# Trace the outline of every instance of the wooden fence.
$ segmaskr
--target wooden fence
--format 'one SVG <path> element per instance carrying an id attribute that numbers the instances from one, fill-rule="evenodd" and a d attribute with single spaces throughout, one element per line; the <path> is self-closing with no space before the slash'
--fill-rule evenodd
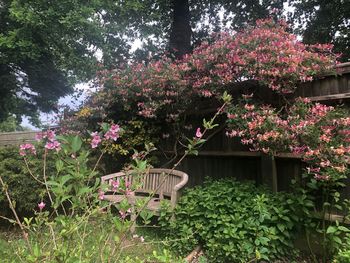
<path id="1" fill-rule="evenodd" d="M 35 140 L 35 134 L 39 131 L 24 131 L 22 132 L 12 132 L 0 133 L 0 146 L 17 145 L 18 145 L 24 142 L 34 142 Z"/>
<path id="2" fill-rule="evenodd" d="M 274 159 L 270 157 L 257 152 L 251 152 L 237 141 L 227 137 L 224 130 L 219 132 L 206 143 L 197 156 L 191 156 L 186 158 L 178 168 L 188 173 L 190 177 L 188 186 L 193 186 L 202 183 L 205 177 L 217 178 L 228 177 L 234 177 L 238 179 L 245 179 L 254 180 L 258 183 L 263 183 L 267 184 L 275 191 L 290 189 L 292 179 L 300 180 L 304 164 L 299 157 L 288 153 L 277 155 Z M 336 67 L 337 74 L 331 74 L 325 75 L 312 82 L 301 84 L 297 90 L 293 97 L 298 96 L 307 97 L 314 101 L 319 101 L 326 104 L 334 104 L 341 103 L 349 106 L 350 96 L 350 63 L 343 63 Z M 278 101 L 274 94 L 267 89 L 261 89 L 259 95 L 268 101 Z M 212 109 L 207 108 L 199 111 L 205 113 L 201 116 L 193 116 L 193 118 L 202 119 L 205 115 L 209 116 L 213 113 Z M 350 178 L 348 181 L 342 195 L 347 198 L 350 198 Z M 246 87 L 239 87 L 243 93 L 249 90 L 254 90 L 254 83 L 249 82 Z M 166 153 L 171 154 L 170 150 Z"/>
<path id="3" fill-rule="evenodd" d="M 342 102 L 347 102 L 350 98 L 350 62 L 346 63 L 343 63 L 336 66 L 334 74 L 323 75 L 323 76 L 311 82 L 307 82 L 300 85 L 295 93 L 295 96 L 307 97 L 311 99 L 312 101 L 327 102 L 337 103 Z"/>

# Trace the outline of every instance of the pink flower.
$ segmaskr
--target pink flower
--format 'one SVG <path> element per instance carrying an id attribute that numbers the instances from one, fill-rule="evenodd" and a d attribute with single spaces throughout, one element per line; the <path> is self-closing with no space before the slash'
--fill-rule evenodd
<path id="1" fill-rule="evenodd" d="M 330 136 L 328 136 L 325 134 L 322 135 L 318 138 L 322 141 L 326 142 L 326 143 L 330 142 L 331 139 Z"/>
<path id="2" fill-rule="evenodd" d="M 131 215 L 131 208 L 130 208 L 126 211 L 119 210 L 119 213 L 122 219 L 125 219 L 130 213 Z"/>
<path id="3" fill-rule="evenodd" d="M 91 134 L 92 138 L 91 145 L 92 148 L 96 148 L 100 143 L 102 141 L 101 138 L 97 132 L 95 132 Z"/>
<path id="4" fill-rule="evenodd" d="M 116 132 L 116 133 L 120 131 L 120 126 L 116 124 L 113 124 L 110 129 L 110 131 Z"/>
<path id="5" fill-rule="evenodd" d="M 43 132 L 38 132 L 40 133 L 36 133 L 35 138 L 36 141 L 39 141 L 43 139 Z"/>
<path id="6" fill-rule="evenodd" d="M 38 142 L 39 141 L 46 138 L 49 140 L 47 141 L 53 142 L 55 140 L 55 136 L 56 136 L 54 131 L 50 130 L 48 130 L 46 131 L 37 133 L 35 136 L 35 138 Z"/>
<path id="7" fill-rule="evenodd" d="M 203 134 L 201 132 L 200 128 L 197 128 L 196 133 L 196 137 L 198 138 L 202 138 Z"/>
<path id="8" fill-rule="evenodd" d="M 51 142 L 47 142 L 45 146 L 46 149 L 51 150 L 56 150 L 57 152 L 61 150 L 61 144 L 57 141 L 53 141 Z"/>
<path id="9" fill-rule="evenodd" d="M 141 236 L 140 239 L 141 242 L 143 243 L 145 240 L 143 236 Z"/>
<path id="10" fill-rule="evenodd" d="M 317 168 L 308 167 L 306 168 L 308 173 L 310 174 L 311 173 L 316 173 L 320 172 L 320 168 L 319 167 Z"/>
<path id="11" fill-rule="evenodd" d="M 49 141 L 54 142 L 55 138 L 55 136 L 56 136 L 54 131 L 50 130 L 49 129 L 46 133 L 46 136 Z"/>
<path id="12" fill-rule="evenodd" d="M 244 107 L 246 110 L 251 111 L 255 109 L 255 106 L 254 105 L 246 104 L 245 103 Z"/>
<path id="13" fill-rule="evenodd" d="M 112 187 L 113 191 L 117 191 L 119 187 L 120 183 L 118 182 L 120 181 L 114 180 L 112 182 Z"/>
<path id="14" fill-rule="evenodd" d="M 232 114 L 228 113 L 227 116 L 228 119 L 233 119 L 237 118 L 237 115 L 236 114 Z"/>
<path id="15" fill-rule="evenodd" d="M 42 211 L 45 207 L 46 205 L 42 200 L 38 205 L 39 210 Z"/>
<path id="16" fill-rule="evenodd" d="M 107 140 L 111 139 L 115 141 L 119 138 L 119 133 L 120 129 L 119 125 L 115 124 L 113 124 L 109 130 L 108 130 L 104 136 Z"/>
<path id="17" fill-rule="evenodd" d="M 22 156 L 26 156 L 28 151 L 26 150 L 29 150 L 29 153 L 36 155 L 36 150 L 34 146 L 35 145 L 29 144 L 31 143 L 27 143 L 25 144 L 21 144 L 20 147 L 19 154 Z"/>
<path id="18" fill-rule="evenodd" d="M 331 165 L 330 161 L 328 160 L 324 160 L 326 161 L 321 161 L 320 164 L 321 167 L 326 167 Z"/>
<path id="19" fill-rule="evenodd" d="M 324 181 L 328 181 L 330 179 L 329 175 L 325 175 L 315 174 L 314 177 L 316 180 Z"/>
<path id="20" fill-rule="evenodd" d="M 104 200 L 104 191 L 103 191 L 100 189 L 98 193 L 98 197 L 100 200 Z"/>

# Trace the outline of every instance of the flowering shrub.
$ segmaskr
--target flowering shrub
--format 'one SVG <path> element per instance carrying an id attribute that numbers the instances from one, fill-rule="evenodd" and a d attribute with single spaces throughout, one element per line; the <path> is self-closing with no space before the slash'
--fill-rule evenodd
<path id="1" fill-rule="evenodd" d="M 116 98 L 128 110 L 138 109 L 136 113 L 146 118 L 154 118 L 161 115 L 170 122 L 176 121 L 190 103 L 194 97 L 211 97 L 222 94 L 223 88 L 234 83 L 249 80 L 255 80 L 280 93 L 288 93 L 293 92 L 299 82 L 312 80 L 316 75 L 328 70 L 336 63 L 336 56 L 332 54 L 330 45 L 319 45 L 307 46 L 297 40 L 295 35 L 288 33 L 287 26 L 284 22 L 276 23 L 271 19 L 257 21 L 256 26 L 248 27 L 233 35 L 225 33 L 217 35 L 212 44 L 204 43 L 194 50 L 192 54 L 187 55 L 181 60 L 173 61 L 169 58 L 153 61 L 146 65 L 142 64 L 133 64 L 122 69 L 118 69 L 112 72 L 101 72 L 103 81 L 110 80 L 112 88 L 107 88 L 94 97 L 94 102 L 98 107 L 107 101 L 114 103 Z"/>
<path id="2" fill-rule="evenodd" d="M 345 109 L 328 106 L 318 103 L 313 104 L 307 99 L 297 99 L 293 105 L 281 110 L 276 109 L 266 105 L 254 104 L 251 98 L 246 96 L 241 104 L 232 106 L 227 112 L 228 120 L 228 127 L 227 136 L 232 137 L 240 137 L 242 143 L 248 145 L 252 151 L 261 151 L 265 153 L 274 155 L 283 152 L 289 152 L 300 156 L 307 164 L 306 172 L 314 179 L 318 181 L 327 181 L 335 183 L 346 177 L 347 171 L 347 164 L 350 159 L 350 122 L 349 113 Z"/>
<path id="3" fill-rule="evenodd" d="M 227 112 L 228 137 L 239 137 L 242 143 L 248 145 L 252 151 L 260 151 L 273 156 L 282 152 L 289 152 L 298 156 L 305 162 L 306 168 L 303 175 L 305 188 L 310 198 L 318 204 L 317 209 L 320 213 L 321 219 L 315 220 L 315 214 L 308 213 L 304 223 L 308 233 L 316 231 L 322 234 L 321 244 L 322 248 L 322 262 L 327 262 L 342 242 L 340 234 L 336 235 L 334 233 L 348 228 L 341 225 L 327 221 L 327 213 L 333 213 L 334 209 L 343 210 L 339 203 L 340 198 L 339 189 L 345 185 L 343 179 L 348 177 L 348 165 L 350 158 L 350 124 L 349 111 L 345 108 L 328 106 L 318 103 L 313 104 L 307 99 L 298 99 L 291 105 L 286 105 L 281 109 L 276 109 L 266 105 L 253 103 L 251 96 L 245 96 L 241 104 L 232 106 Z M 345 252 L 344 257 L 348 255 Z"/>

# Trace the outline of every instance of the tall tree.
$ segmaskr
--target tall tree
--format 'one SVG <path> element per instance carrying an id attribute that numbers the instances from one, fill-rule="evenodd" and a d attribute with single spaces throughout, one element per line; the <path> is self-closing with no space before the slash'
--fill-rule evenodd
<path id="1" fill-rule="evenodd" d="M 246 0 L 165 0 L 145 1 L 135 0 L 131 2 L 137 2 L 139 7 L 138 18 L 132 28 L 138 28 L 140 31 L 139 38 L 143 39 L 145 44 L 136 53 L 137 59 L 146 59 L 150 50 L 153 54 L 162 53 L 164 52 L 165 47 L 178 58 L 191 51 L 192 47 L 199 44 L 204 39 L 210 36 L 211 33 L 218 32 L 224 29 L 238 30 L 248 23 L 252 23 L 259 19 L 268 17 L 271 10 L 277 10 L 276 15 L 281 15 L 283 10 L 283 3 L 288 0 L 274 1 L 276 0 L 262 0 L 258 1 Z"/>
<path id="2" fill-rule="evenodd" d="M 117 44 L 119 56 L 127 52 L 128 47 L 120 35 L 113 39 L 106 34 L 104 22 L 101 16 L 108 7 L 113 7 L 110 1 L 76 1 L 66 0 L 56 1 L 36 0 L 0 0 L 0 120 L 5 120 L 11 113 L 19 116 L 23 114 L 31 116 L 35 120 L 38 110 L 47 112 L 53 109 L 59 98 L 73 91 L 72 86 L 78 81 L 87 81 L 95 74 L 97 62 L 95 55 L 96 49 L 103 49 L 106 56 L 108 52 L 112 53 L 115 49 L 109 50 L 103 47 L 108 43 Z M 121 26 L 117 31 L 122 34 Z"/>
<path id="3" fill-rule="evenodd" d="M 336 52 L 342 53 L 341 61 L 349 61 L 350 57 L 350 0 L 290 0 L 289 5 L 295 8 L 295 12 L 290 14 L 290 19 L 298 24 L 297 32 L 303 36 L 303 42 L 308 44 L 319 43 L 333 43 Z"/>
<path id="4" fill-rule="evenodd" d="M 173 12 L 173 19 L 171 27 L 169 44 L 170 50 L 177 58 L 181 58 L 184 55 L 190 52 L 191 48 L 191 38 L 192 32 L 190 24 L 190 13 L 188 0 L 173 0 L 172 4 Z"/>

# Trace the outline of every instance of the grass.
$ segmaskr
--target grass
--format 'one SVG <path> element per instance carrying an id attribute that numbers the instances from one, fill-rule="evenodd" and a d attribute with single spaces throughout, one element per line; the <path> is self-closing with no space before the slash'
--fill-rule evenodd
<path id="1" fill-rule="evenodd" d="M 138 263 L 153 256 L 154 250 L 157 255 L 162 254 L 165 246 L 163 241 L 164 237 L 157 226 L 149 226 L 145 227 L 137 227 L 134 235 L 129 235 L 121 245 L 122 249 L 120 259 L 130 258 L 132 263 L 134 259 L 138 259 Z M 19 262 L 23 260 L 27 262 L 25 257 L 29 255 L 25 253 L 17 257 L 16 253 L 21 254 L 26 248 L 23 240 L 21 231 L 15 227 L 0 227 L 0 262 Z M 116 244 L 113 239 L 109 240 L 101 239 L 101 235 L 107 237 L 108 232 L 111 228 L 104 227 L 106 222 L 93 220 L 86 230 L 86 236 L 83 250 L 89 251 L 90 255 L 85 257 L 94 259 L 99 258 L 99 250 L 104 249 L 103 242 L 112 249 Z M 39 244 L 40 252 L 45 258 L 45 252 L 49 251 L 54 254 L 59 254 L 53 247 L 51 235 L 47 229 L 44 228 L 35 234 L 30 234 L 31 243 L 34 245 L 35 243 Z M 69 242 L 68 249 L 71 249 L 70 255 L 78 256 L 81 250 L 75 250 L 74 247 L 78 247 L 81 242 L 80 236 L 74 234 L 65 239 L 64 242 Z M 107 248 L 104 252 L 104 262 L 107 262 L 108 254 L 111 250 Z M 58 245 L 59 250 L 63 250 L 67 247 Z M 60 262 L 58 261 L 47 261 L 32 261 L 35 262 Z M 85 260 L 76 262 L 92 262 L 94 261 Z M 55 229 L 56 235 L 62 230 Z M 103 234 L 104 228 L 106 230 Z"/>

